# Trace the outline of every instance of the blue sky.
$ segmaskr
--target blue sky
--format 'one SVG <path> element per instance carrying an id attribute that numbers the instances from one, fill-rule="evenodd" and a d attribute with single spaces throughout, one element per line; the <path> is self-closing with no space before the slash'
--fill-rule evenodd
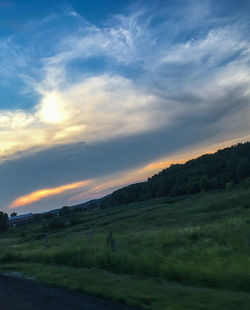
<path id="1" fill-rule="evenodd" d="M 189 158 L 241 141 L 249 141 L 250 133 L 250 87 L 250 53 L 249 24 L 250 6 L 249 1 L 180 0 L 176 1 L 59 1 L 36 0 L 30 1 L 0 1 L 0 137 L 1 141 L 0 160 L 0 195 L 1 209 L 10 212 L 38 212 L 77 203 L 101 196 L 124 185 L 142 180 L 172 163 L 185 161 Z"/>

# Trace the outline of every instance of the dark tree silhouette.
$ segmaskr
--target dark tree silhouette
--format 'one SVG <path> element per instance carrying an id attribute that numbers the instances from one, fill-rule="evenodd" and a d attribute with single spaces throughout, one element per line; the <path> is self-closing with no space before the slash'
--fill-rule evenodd
<path id="1" fill-rule="evenodd" d="M 184 164 L 178 164 L 172 165 L 151 177 L 145 182 L 133 184 L 118 190 L 100 200 L 100 206 L 104 208 L 112 205 L 128 203 L 137 201 L 141 201 L 161 196 L 175 196 L 198 193 L 201 191 L 208 191 L 216 189 L 229 189 L 241 183 L 245 185 L 250 184 L 250 159 L 250 141 L 243 144 L 242 143 L 220 150 L 213 154 L 207 154 L 195 159 L 189 161 Z"/>
<path id="2" fill-rule="evenodd" d="M 8 221 L 8 215 L 5 213 L 1 211 L 0 212 L 0 231 L 3 231 L 7 229 Z"/>

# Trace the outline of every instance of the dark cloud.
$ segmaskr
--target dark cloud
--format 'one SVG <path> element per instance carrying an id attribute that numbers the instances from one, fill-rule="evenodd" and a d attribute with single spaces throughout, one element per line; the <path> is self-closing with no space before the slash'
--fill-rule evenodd
<path id="1" fill-rule="evenodd" d="M 200 119 L 190 119 L 187 121 L 180 121 L 170 128 L 144 134 L 111 141 L 104 143 L 90 145 L 83 143 L 56 146 L 47 150 L 27 155 L 18 159 L 6 161 L 0 165 L 0 175 L 4 176 L 0 181 L 0 194 L 2 202 L 9 203 L 17 197 L 45 187 L 54 187 L 69 183 L 92 178 L 100 177 L 145 165 L 161 157 L 206 139 L 214 133 L 208 132 L 204 129 L 204 122 Z"/>
<path id="2" fill-rule="evenodd" d="M 0 75 L 5 76 L 10 72 L 9 66 L 13 65 L 13 72 L 9 78 L 13 83 L 13 76 L 19 76 L 15 69 L 25 67 L 27 83 L 43 90 L 41 79 L 41 72 L 45 74 L 46 87 L 51 87 L 63 95 L 64 89 L 72 89 L 73 94 L 84 86 L 75 84 L 88 76 L 94 76 L 101 71 L 111 77 L 106 88 L 101 91 L 107 94 L 116 94 L 113 104 L 108 108 L 111 100 L 103 101 L 95 108 L 93 97 L 98 94 L 98 88 L 78 106 L 84 116 L 84 108 L 88 101 L 93 101 L 90 110 L 91 122 L 87 124 L 88 118 L 80 121 L 87 126 L 81 134 L 87 140 L 86 133 L 90 125 L 94 124 L 94 137 L 91 143 L 75 143 L 54 146 L 42 151 L 34 151 L 40 146 L 15 154 L 0 164 L 0 195 L 3 206 L 7 206 L 13 199 L 39 189 L 58 186 L 87 179 L 98 178 L 144 166 L 163 157 L 212 140 L 224 141 L 227 137 L 238 136 L 250 131 L 249 118 L 250 47 L 249 38 L 249 23 L 242 9 L 248 7 L 247 2 L 242 1 L 237 13 L 233 14 L 234 2 L 221 1 L 220 5 L 212 1 L 177 1 L 186 3 L 182 8 L 174 1 L 170 1 L 170 6 L 155 10 L 153 18 L 147 10 L 128 16 L 115 16 L 109 24 L 99 28 L 86 22 L 75 12 L 67 11 L 66 14 L 55 15 L 42 23 L 38 20 L 33 25 L 31 31 L 27 26 L 20 54 L 18 48 L 19 36 L 2 53 L 3 66 Z M 124 136 L 130 128 L 125 127 L 121 134 L 113 135 L 114 131 L 120 132 L 123 123 L 131 117 L 130 127 L 136 126 L 144 112 L 152 116 L 152 123 L 145 121 L 145 132 L 138 134 L 139 130 L 131 131 L 133 135 Z M 67 192 L 38 203 L 38 209 L 60 206 L 68 197 Z M 133 109 L 126 110 L 119 98 L 135 89 L 139 89 L 141 93 L 136 93 L 128 106 L 138 107 L 139 113 L 133 119 Z M 150 108 L 146 105 L 140 105 L 139 94 L 154 98 L 150 104 Z M 98 126 L 102 121 L 107 124 L 114 123 L 104 136 Z M 51 81 L 64 79 L 64 73 L 67 81 L 61 90 L 59 84 L 52 85 Z M 113 75 L 120 78 L 120 84 L 111 85 Z M 36 67 L 40 74 L 33 73 L 27 78 L 30 68 Z M 231 16 L 225 16 L 221 9 L 224 5 Z M 132 86 L 121 92 L 122 86 L 125 82 Z M 68 105 L 76 100 L 75 96 L 67 98 Z M 112 120 L 106 117 L 117 109 Z M 55 29 L 53 37 L 47 35 L 51 29 Z M 48 79 L 46 72 L 52 74 L 53 79 Z M 119 118 L 120 109 L 124 112 Z M 28 210 L 28 206 L 19 210 Z M 39 52 L 34 48 L 39 45 Z M 98 118 L 100 112 L 104 113 Z"/>

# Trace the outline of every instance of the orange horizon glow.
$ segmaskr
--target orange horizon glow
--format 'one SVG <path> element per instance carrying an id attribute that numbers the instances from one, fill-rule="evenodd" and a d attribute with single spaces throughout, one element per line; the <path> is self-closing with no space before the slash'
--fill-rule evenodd
<path id="1" fill-rule="evenodd" d="M 77 182 L 60 186 L 59 187 L 40 189 L 42 190 L 35 191 L 27 195 L 22 196 L 16 199 L 10 204 L 10 208 L 15 208 L 23 206 L 29 204 L 47 197 L 59 194 L 65 191 L 74 189 L 88 185 L 90 183 L 90 179 L 85 181 Z"/>
<path id="2" fill-rule="evenodd" d="M 105 195 L 114 190 L 137 182 L 146 181 L 148 177 L 149 177 L 163 169 L 167 168 L 172 164 L 182 164 L 192 159 L 197 158 L 202 155 L 214 153 L 220 149 L 233 145 L 234 140 L 222 142 L 210 145 L 197 147 L 198 148 L 184 150 L 180 153 L 175 153 L 167 157 L 159 159 L 159 161 L 154 161 L 140 168 L 128 171 L 118 175 L 110 175 L 111 180 L 103 180 L 102 178 L 98 178 L 69 184 L 53 188 L 45 188 L 20 197 L 12 202 L 9 207 L 14 208 L 20 207 L 50 196 L 59 194 L 65 191 L 74 189 L 90 185 L 84 192 L 79 192 L 67 199 L 67 202 L 90 199 L 96 198 Z"/>
<path id="3" fill-rule="evenodd" d="M 141 169 L 144 171 L 150 171 L 158 169 L 164 169 L 168 167 L 173 164 L 181 164 L 187 161 L 188 159 L 186 158 L 184 159 L 170 160 L 159 162 L 153 162 L 147 165 L 143 168 Z"/>
<path id="4" fill-rule="evenodd" d="M 109 190 L 113 189 L 117 187 L 122 187 L 127 185 L 131 183 L 121 180 L 119 183 L 119 180 L 113 180 L 115 181 L 110 181 L 106 182 L 94 187 L 87 191 L 83 193 L 78 194 L 73 196 L 68 199 L 68 202 L 83 199 L 91 199 L 97 197 L 94 195 L 98 195 L 98 193 L 102 193 L 102 195 L 104 195 L 103 191 L 107 191 L 107 195 L 109 191 Z M 134 182 L 135 182 L 135 180 L 131 181 Z"/>
<path id="5" fill-rule="evenodd" d="M 164 169 L 169 167 L 173 164 L 183 164 L 192 159 L 197 158 L 205 154 L 209 154 L 214 153 L 221 147 L 226 147 L 231 145 L 227 142 L 219 144 L 216 144 L 209 146 L 200 147 L 194 151 L 192 150 L 185 150 L 181 155 L 177 154 L 174 154 L 168 157 L 163 158 L 159 161 L 155 161 L 148 164 L 141 168 L 131 171 L 124 175 L 120 176 L 120 177 L 110 181 L 104 182 L 95 186 L 87 191 L 75 195 L 71 197 L 67 200 L 68 202 L 80 200 L 92 199 L 98 197 L 98 194 L 105 195 L 111 192 L 116 188 L 120 188 L 124 186 L 138 182 L 146 181 L 148 177 L 152 176 L 155 173 L 157 173 Z"/>
<path id="6" fill-rule="evenodd" d="M 233 145 L 237 142 L 242 142 L 240 141 L 230 140 L 220 143 L 218 143 L 208 146 L 199 147 L 193 151 L 194 150 L 189 150 L 183 151 L 182 155 L 180 156 L 179 156 L 175 154 L 170 156 L 166 158 L 163 158 L 162 161 L 158 161 L 150 163 L 142 168 L 141 171 L 152 171 L 152 172 L 156 171 L 158 172 L 162 170 L 160 169 L 164 169 L 169 167 L 173 164 L 184 164 L 188 161 L 199 157 L 206 154 L 213 154 L 219 150 L 223 148 L 229 147 Z M 243 139 L 243 142 L 248 141 L 245 139 Z M 171 159 L 172 157 L 176 159 Z M 249 136 L 246 137 L 249 138 Z"/>
<path id="7" fill-rule="evenodd" d="M 130 171 L 126 176 L 122 176 L 117 179 L 106 182 L 100 184 L 95 186 L 87 191 L 73 196 L 68 199 L 68 201 L 73 201 L 83 199 L 91 199 L 96 198 L 98 194 L 104 195 L 114 190 L 114 188 L 125 186 L 138 182 L 144 181 L 155 173 L 157 173 L 164 169 L 169 167 L 173 164 L 183 164 L 192 159 L 197 158 L 205 154 L 211 154 L 217 151 L 222 148 L 229 147 L 237 142 L 234 140 L 231 140 L 220 143 L 215 143 L 211 145 L 201 146 L 194 150 L 187 149 L 183 151 L 181 155 L 177 154 L 173 154 L 170 156 L 163 158 L 159 161 L 152 162 L 141 168 Z M 247 139 L 243 139 L 242 138 L 243 142 Z"/>

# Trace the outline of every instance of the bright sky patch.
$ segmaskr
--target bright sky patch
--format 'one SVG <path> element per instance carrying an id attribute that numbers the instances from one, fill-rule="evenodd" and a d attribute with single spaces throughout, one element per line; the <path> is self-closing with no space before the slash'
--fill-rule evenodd
<path id="1" fill-rule="evenodd" d="M 0 176 L 0 200 L 2 206 L 22 206 L 22 210 L 29 211 L 33 208 L 42 211 L 53 205 L 60 206 L 65 204 L 65 199 L 80 202 L 90 197 L 94 198 L 124 184 L 144 179 L 172 163 L 183 162 L 185 150 L 190 149 L 194 155 L 205 146 L 210 151 L 215 144 L 219 147 L 229 141 L 245 141 L 250 131 L 250 41 L 249 37 L 250 4 L 248 0 L 236 1 L 197 0 L 169 1 L 123 1 L 107 0 L 103 5 L 99 0 L 87 1 L 25 1 L 13 0 L 0 7 Z M 75 184 L 73 180 L 90 180 L 94 180 L 93 188 L 86 191 L 79 186 L 65 189 L 54 184 Z M 34 205 L 39 201 L 39 207 Z"/>

